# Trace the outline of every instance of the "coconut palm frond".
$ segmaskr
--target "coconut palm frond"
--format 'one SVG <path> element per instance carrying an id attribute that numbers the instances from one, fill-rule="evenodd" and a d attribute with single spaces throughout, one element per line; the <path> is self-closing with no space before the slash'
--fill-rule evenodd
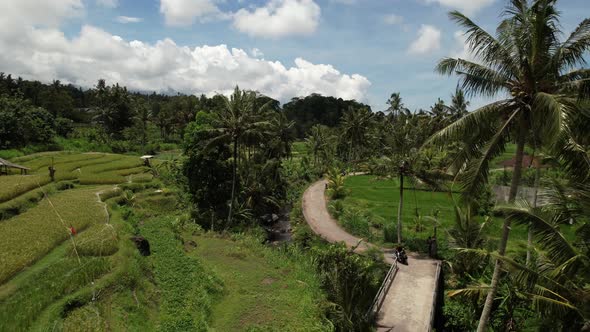
<path id="1" fill-rule="evenodd" d="M 590 47 L 590 19 L 584 19 L 578 26 L 556 52 L 554 56 L 554 61 L 558 67 L 566 66 L 571 67 L 578 65 L 582 65 L 586 64 L 584 54 Z"/>
<path id="2" fill-rule="evenodd" d="M 508 101 L 503 100 L 501 101 L 492 103 L 482 107 L 468 114 L 462 118 L 433 135 L 425 144 L 445 145 L 452 141 L 462 141 L 466 139 L 466 133 L 472 133 L 470 137 L 477 136 L 473 134 L 494 132 L 492 129 L 505 112 L 509 105 Z"/>
<path id="3" fill-rule="evenodd" d="M 537 208 L 531 208 L 526 201 L 520 201 L 514 206 L 507 206 L 496 209 L 504 214 L 508 220 L 514 223 L 522 225 L 528 225 L 539 243 L 544 249 L 547 255 L 551 261 L 557 264 L 562 264 L 571 258 L 578 255 L 578 251 L 564 236 L 559 230 L 558 224 L 559 220 L 559 216 L 545 213 Z"/>
<path id="4" fill-rule="evenodd" d="M 467 60 L 450 58 L 443 58 L 438 64 L 436 69 L 439 73 L 447 75 L 456 74 L 461 77 L 461 88 L 465 90 L 466 95 L 471 96 L 479 94 L 485 95 L 491 97 L 495 96 L 500 90 L 506 90 L 510 88 L 509 83 L 511 78 L 493 69 Z"/>
<path id="5" fill-rule="evenodd" d="M 569 311 L 573 310 L 580 313 L 578 307 L 566 298 L 555 292 L 545 287 L 537 285 L 532 293 L 526 293 L 532 300 L 533 306 L 537 308 L 543 312 L 559 313 L 563 314 Z"/>
<path id="6" fill-rule="evenodd" d="M 447 294 L 450 297 L 460 297 L 468 299 L 477 301 L 481 301 L 487 294 L 490 288 L 489 285 L 481 283 L 483 284 L 474 284 L 464 288 L 449 291 Z"/>
<path id="7" fill-rule="evenodd" d="M 564 129 L 565 123 L 564 116 L 571 110 L 572 106 L 567 100 L 564 100 L 563 96 L 555 95 L 547 93 L 539 92 L 535 96 L 532 106 L 534 110 L 533 115 L 533 127 L 536 128 L 536 135 L 546 142 L 552 143 Z"/>
<path id="8" fill-rule="evenodd" d="M 510 128 L 514 118 L 520 113 L 520 109 L 515 109 L 509 117 L 497 131 L 490 141 L 486 145 L 480 157 L 469 162 L 462 177 L 462 197 L 465 201 L 469 201 L 483 190 L 488 178 L 489 172 L 489 164 L 493 158 L 504 152 L 505 145 L 508 141 Z"/>
<path id="9" fill-rule="evenodd" d="M 458 11 L 454 11 L 449 14 L 450 18 L 462 27 L 466 29 L 466 42 L 471 52 L 476 58 L 497 68 L 503 73 L 516 72 L 517 70 L 517 63 L 515 63 L 508 48 L 506 49 L 505 45 L 491 35 L 466 16 Z"/>

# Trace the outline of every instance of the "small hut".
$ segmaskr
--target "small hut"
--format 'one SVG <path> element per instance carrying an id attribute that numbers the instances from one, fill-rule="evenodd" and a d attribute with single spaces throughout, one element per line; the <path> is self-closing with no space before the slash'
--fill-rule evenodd
<path id="1" fill-rule="evenodd" d="M 145 155 L 140 157 L 140 159 L 142 159 L 144 163 L 144 166 L 151 167 L 150 162 L 150 160 L 154 158 L 154 156 L 152 155 Z"/>
<path id="2" fill-rule="evenodd" d="M 31 169 L 17 164 L 15 164 L 4 159 L 0 158 L 0 175 L 8 175 L 9 173 L 9 169 L 16 169 L 20 170 L 21 175 L 26 175 L 28 170 L 30 170 Z"/>

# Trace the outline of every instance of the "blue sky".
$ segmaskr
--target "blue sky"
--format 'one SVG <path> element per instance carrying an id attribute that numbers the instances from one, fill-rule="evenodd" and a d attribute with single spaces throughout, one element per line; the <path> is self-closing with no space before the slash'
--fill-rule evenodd
<path id="1" fill-rule="evenodd" d="M 448 100 L 456 84 L 456 78 L 441 77 L 433 71 L 436 62 L 444 56 L 464 55 L 460 29 L 446 17 L 449 10 L 460 9 L 489 31 L 493 31 L 506 1 L 500 0 L 260 0 L 252 1 L 218 0 L 14 0 L 0 3 L 0 47 L 11 50 L 0 55 L 0 71 L 46 81 L 57 79 L 88 87 L 101 77 L 112 83 L 119 82 L 133 89 L 191 93 L 226 93 L 238 83 L 243 88 L 255 89 L 283 101 L 314 92 L 346 98 L 354 98 L 370 104 L 374 110 L 382 110 L 391 92 L 399 91 L 409 109 L 428 108 L 439 97 Z M 589 0 L 561 0 L 558 7 L 562 12 L 563 30 L 569 33 L 589 12 Z M 473 100 L 473 106 L 481 105 L 485 100 Z"/>

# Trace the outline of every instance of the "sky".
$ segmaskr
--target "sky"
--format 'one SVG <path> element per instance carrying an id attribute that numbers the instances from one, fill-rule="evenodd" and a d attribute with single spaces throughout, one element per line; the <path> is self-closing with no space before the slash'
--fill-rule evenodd
<path id="1" fill-rule="evenodd" d="M 384 110 L 391 92 L 400 92 L 405 105 L 412 110 L 429 108 L 439 97 L 448 101 L 457 83 L 457 77 L 443 77 L 434 71 L 435 64 L 444 57 L 468 57 L 463 31 L 449 19 L 447 13 L 453 9 L 463 12 L 488 31 L 493 32 L 500 18 L 506 0 L 123 0 L 0 0 L 0 71 L 25 78 L 49 82 L 55 79 L 87 88 L 93 87 L 101 77 L 111 84 L 118 83 L 134 90 L 148 92 L 202 94 L 230 93 L 237 84 L 244 89 L 255 90 L 284 102 L 314 93 L 356 100 L 369 104 L 374 111 Z M 562 0 L 558 3 L 563 31 L 568 34 L 585 18 L 589 16 L 590 0 Z M 483 105 L 487 100 L 476 98 L 470 103 L 472 108 Z"/>

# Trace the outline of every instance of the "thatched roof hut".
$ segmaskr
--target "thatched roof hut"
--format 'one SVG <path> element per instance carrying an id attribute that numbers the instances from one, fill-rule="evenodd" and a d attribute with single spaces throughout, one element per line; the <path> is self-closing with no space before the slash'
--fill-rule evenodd
<path id="1" fill-rule="evenodd" d="M 13 163 L 4 159 L 0 158 L 0 175 L 4 174 L 8 174 L 8 169 L 11 168 L 20 170 L 21 174 L 26 174 L 29 169 L 30 171 L 30 168 L 16 164 Z"/>

